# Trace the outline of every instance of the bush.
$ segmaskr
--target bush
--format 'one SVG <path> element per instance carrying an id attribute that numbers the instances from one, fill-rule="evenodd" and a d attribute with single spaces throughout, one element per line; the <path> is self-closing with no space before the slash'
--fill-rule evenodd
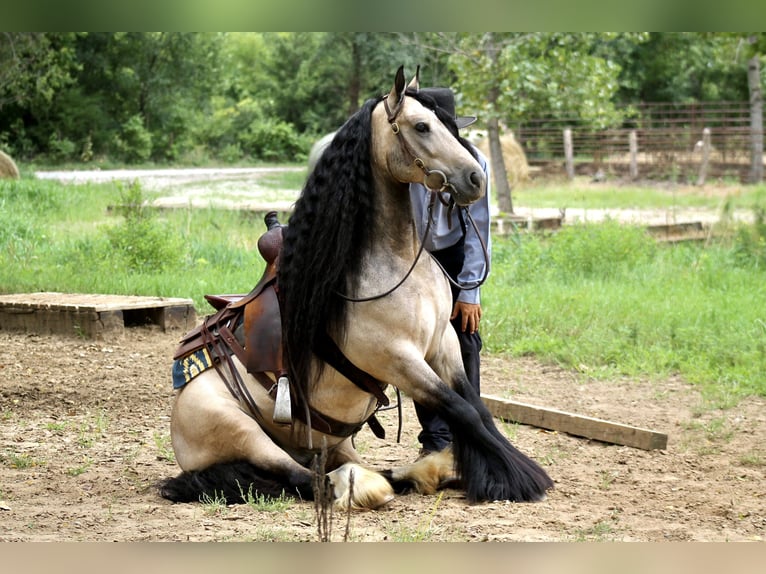
<path id="1" fill-rule="evenodd" d="M 152 138 L 151 134 L 144 126 L 142 117 L 139 113 L 130 118 L 124 123 L 120 134 L 115 137 L 114 142 L 114 146 L 118 154 L 128 162 L 133 163 L 138 163 L 146 160 L 151 156 L 152 150 Z"/>
<path id="2" fill-rule="evenodd" d="M 183 246 L 176 235 L 167 232 L 161 223 L 156 220 L 144 200 L 139 183 L 135 182 L 127 187 L 121 187 L 121 213 L 124 217 L 124 221 L 116 226 L 108 228 L 106 232 L 111 246 L 120 256 L 124 265 L 130 270 L 151 272 L 171 269 L 179 265 L 184 257 Z"/>
<path id="3" fill-rule="evenodd" d="M 291 124 L 285 122 L 269 120 L 255 120 L 239 137 L 239 144 L 244 152 L 255 158 L 270 161 L 282 161 L 293 160 L 304 151 L 303 143 Z"/>

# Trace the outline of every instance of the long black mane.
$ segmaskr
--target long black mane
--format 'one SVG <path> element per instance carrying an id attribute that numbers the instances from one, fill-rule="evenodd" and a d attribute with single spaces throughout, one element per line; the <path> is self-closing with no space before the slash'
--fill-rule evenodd
<path id="1" fill-rule="evenodd" d="M 279 264 L 278 285 L 283 317 L 283 337 L 287 362 L 296 391 L 306 396 L 311 384 L 312 349 L 319 338 L 329 335 L 339 342 L 344 339 L 346 327 L 346 303 L 337 293 L 354 293 L 376 211 L 370 155 L 371 151 L 371 114 L 380 99 L 370 99 L 342 126 L 309 175 L 284 232 L 284 241 Z"/>

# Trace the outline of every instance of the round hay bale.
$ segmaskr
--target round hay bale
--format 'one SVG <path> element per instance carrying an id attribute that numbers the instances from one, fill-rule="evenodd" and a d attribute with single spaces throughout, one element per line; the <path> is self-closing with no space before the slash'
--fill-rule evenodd
<path id="1" fill-rule="evenodd" d="M 0 149 L 0 178 L 18 179 L 20 176 L 19 170 L 14 162 L 11 157 L 6 154 Z"/>
<path id="2" fill-rule="evenodd" d="M 500 137 L 502 152 L 509 183 L 512 187 L 529 180 L 529 166 L 523 149 L 511 131 L 506 131 Z M 478 132 L 475 134 L 469 134 L 469 140 L 489 159 L 489 141 L 485 133 Z"/>

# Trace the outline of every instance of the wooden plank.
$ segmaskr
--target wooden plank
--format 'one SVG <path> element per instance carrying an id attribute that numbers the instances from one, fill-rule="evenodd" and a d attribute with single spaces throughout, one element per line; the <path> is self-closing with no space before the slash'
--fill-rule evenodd
<path id="1" fill-rule="evenodd" d="M 97 312 L 130 309 L 159 308 L 177 305 L 193 305 L 192 299 L 178 298 L 114 295 L 100 294 L 75 294 L 52 292 L 38 292 L 35 293 L 0 295 L 0 307 L 9 306 L 18 306 L 23 308 L 61 310 L 88 310 Z"/>
<path id="2" fill-rule="evenodd" d="M 520 423 L 610 443 L 633 447 L 645 450 L 666 449 L 668 438 L 667 434 L 655 431 L 543 407 L 531 405 L 482 393 L 481 398 L 492 414 L 499 418 Z"/>
<path id="3" fill-rule="evenodd" d="M 46 333 L 76 334 L 94 338 L 104 337 L 107 333 L 113 336 L 123 332 L 124 328 L 151 324 L 160 326 L 163 330 L 191 328 L 197 320 L 192 299 L 98 294 L 72 294 L 52 292 L 40 292 L 21 294 L 0 295 L 0 330 Z"/>

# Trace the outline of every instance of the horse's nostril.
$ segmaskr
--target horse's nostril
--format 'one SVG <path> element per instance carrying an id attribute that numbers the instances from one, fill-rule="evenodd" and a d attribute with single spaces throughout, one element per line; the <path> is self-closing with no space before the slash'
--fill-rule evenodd
<path id="1" fill-rule="evenodd" d="M 480 175 L 476 172 L 472 172 L 470 176 L 470 180 L 471 182 L 474 186 L 478 187 L 482 184 L 482 179 Z"/>

